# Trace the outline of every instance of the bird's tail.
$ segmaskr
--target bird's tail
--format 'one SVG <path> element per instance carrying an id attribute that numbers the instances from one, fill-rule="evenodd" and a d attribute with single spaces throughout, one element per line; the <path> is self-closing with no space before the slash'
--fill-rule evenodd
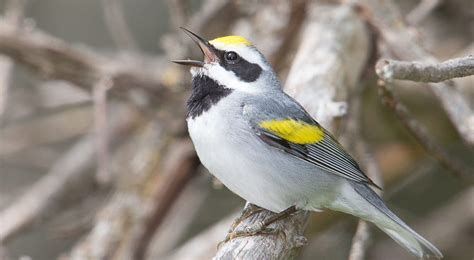
<path id="1" fill-rule="evenodd" d="M 355 196 L 360 195 L 360 199 L 353 200 L 354 196 L 352 196 L 351 200 L 346 200 L 345 204 L 354 204 L 352 205 L 345 205 L 350 207 L 349 211 L 342 208 L 338 209 L 354 215 L 373 223 L 392 238 L 399 244 L 415 255 L 421 258 L 425 258 L 434 257 L 439 259 L 443 257 L 442 253 L 437 248 L 424 238 L 418 234 L 387 208 L 387 207 L 379 196 L 370 188 L 366 185 L 361 183 L 351 183 L 352 189 L 356 192 Z"/>

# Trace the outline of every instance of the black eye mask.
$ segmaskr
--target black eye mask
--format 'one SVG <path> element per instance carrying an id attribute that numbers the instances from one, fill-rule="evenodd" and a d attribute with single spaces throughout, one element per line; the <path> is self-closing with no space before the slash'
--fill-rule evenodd
<path id="1" fill-rule="evenodd" d="M 213 50 L 219 58 L 219 62 L 221 66 L 225 68 L 226 70 L 234 72 L 236 76 L 240 78 L 243 82 L 252 82 L 256 81 L 262 72 L 262 68 L 257 64 L 251 63 L 244 59 L 235 52 L 231 51 L 228 52 L 220 50 L 214 48 Z"/>

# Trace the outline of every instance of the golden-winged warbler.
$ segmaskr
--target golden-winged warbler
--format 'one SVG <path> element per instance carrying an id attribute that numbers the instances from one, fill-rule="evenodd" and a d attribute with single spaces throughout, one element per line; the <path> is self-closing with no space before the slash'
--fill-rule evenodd
<path id="1" fill-rule="evenodd" d="M 418 257 L 442 257 L 441 252 L 429 242 L 410 228 L 388 208 L 370 186 L 377 187 L 363 172 L 354 160 L 335 139 L 292 98 L 284 93 L 277 76 L 263 55 L 245 38 L 238 36 L 226 36 L 207 41 L 194 33 L 183 28 L 188 35 L 197 43 L 204 55 L 204 61 L 188 60 L 175 60 L 178 64 L 191 66 L 192 82 L 192 93 L 187 102 L 187 121 L 189 133 L 202 164 L 229 189 L 251 203 L 284 216 L 299 210 L 317 211 L 328 209 L 344 212 L 373 223 L 396 241 Z"/>

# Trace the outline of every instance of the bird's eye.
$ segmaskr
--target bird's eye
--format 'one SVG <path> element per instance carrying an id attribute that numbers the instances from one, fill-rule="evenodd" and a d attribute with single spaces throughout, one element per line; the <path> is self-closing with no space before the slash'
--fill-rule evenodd
<path id="1" fill-rule="evenodd" d="M 226 52 L 224 56 L 226 61 L 231 64 L 234 64 L 238 62 L 240 58 L 237 53 L 233 51 L 228 51 L 230 52 Z"/>

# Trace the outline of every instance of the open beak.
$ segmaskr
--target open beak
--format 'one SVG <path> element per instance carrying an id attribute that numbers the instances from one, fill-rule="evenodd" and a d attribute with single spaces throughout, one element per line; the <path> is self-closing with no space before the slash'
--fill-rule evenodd
<path id="1" fill-rule="evenodd" d="M 172 62 L 182 65 L 197 67 L 203 67 L 205 63 L 210 63 L 218 60 L 218 59 L 213 49 L 212 45 L 208 44 L 210 43 L 204 39 L 196 34 L 186 29 L 187 28 L 180 27 L 199 47 L 204 55 L 204 61 L 190 60 L 173 60 Z"/>

